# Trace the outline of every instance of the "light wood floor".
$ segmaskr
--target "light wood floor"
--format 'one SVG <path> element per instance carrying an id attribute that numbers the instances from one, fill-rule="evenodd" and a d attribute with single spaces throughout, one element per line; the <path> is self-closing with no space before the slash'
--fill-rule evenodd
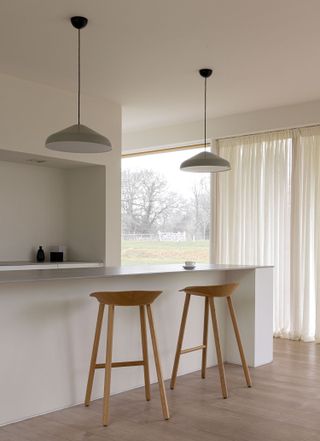
<path id="1" fill-rule="evenodd" d="M 226 365 L 226 371 L 230 394 L 227 400 L 221 399 L 217 368 L 208 368 L 206 380 L 201 380 L 199 372 L 177 378 L 177 388 L 172 392 L 166 383 L 169 404 L 172 418 L 163 422 L 157 386 L 152 385 L 152 402 L 145 402 L 144 389 L 137 389 L 111 397 L 110 427 L 101 427 L 102 400 L 95 401 L 90 408 L 78 406 L 0 428 L 0 441 L 129 441 L 299 441 L 320 441 L 320 345 L 282 340 L 275 340 L 275 355 L 273 364 L 251 370 L 254 385 L 252 389 L 247 389 L 240 366 Z"/>

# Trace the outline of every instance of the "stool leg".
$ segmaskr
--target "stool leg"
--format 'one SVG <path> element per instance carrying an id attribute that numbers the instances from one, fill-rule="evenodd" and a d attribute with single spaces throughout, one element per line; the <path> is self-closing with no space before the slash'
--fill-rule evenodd
<path id="1" fill-rule="evenodd" d="M 248 387 L 252 387 L 252 383 L 251 379 L 250 374 L 246 360 L 244 350 L 242 344 L 239 330 L 236 316 L 233 305 L 232 300 L 230 296 L 227 296 L 227 301 L 234 330 L 240 355 L 243 369 L 246 380 L 247 385 Z"/>
<path id="2" fill-rule="evenodd" d="M 211 296 L 211 298 L 209 298 L 209 303 L 211 314 L 213 329 L 216 349 L 218 365 L 221 385 L 222 392 L 223 398 L 227 398 L 228 397 L 228 393 L 226 383 L 225 373 L 220 343 L 219 331 L 215 307 L 214 300 Z"/>
<path id="3" fill-rule="evenodd" d="M 113 334 L 114 310 L 114 305 L 109 305 L 108 310 L 108 322 L 107 337 L 106 354 L 105 377 L 104 387 L 103 410 L 103 425 L 106 426 L 108 425 L 109 417 L 109 406 L 110 392 L 111 376 L 112 356 Z"/>
<path id="4" fill-rule="evenodd" d="M 94 377 L 95 371 L 95 367 L 97 358 L 97 354 L 99 345 L 103 317 L 104 311 L 104 304 L 99 304 L 99 308 L 96 325 L 94 340 L 91 358 L 87 386 L 85 398 L 85 406 L 89 406 L 90 402 L 91 395 Z"/>
<path id="5" fill-rule="evenodd" d="M 147 306 L 147 311 L 150 329 L 151 338 L 152 342 L 154 355 L 157 374 L 159 386 L 161 402 L 164 419 L 168 420 L 170 418 L 167 400 L 164 385 L 161 368 L 159 355 L 157 346 L 157 342 L 154 325 L 153 317 L 150 303 Z"/>
<path id="6" fill-rule="evenodd" d="M 146 400 L 150 401 L 151 397 L 150 390 L 150 378 L 149 371 L 148 354 L 147 343 L 146 322 L 144 305 L 140 305 L 140 314 L 141 334 L 142 350 L 143 354 L 144 368 L 145 390 Z"/>
<path id="7" fill-rule="evenodd" d="M 186 294 L 185 299 L 182 317 L 181 322 L 178 339 L 175 357 L 172 373 L 170 385 L 170 389 L 174 389 L 176 380 L 179 363 L 181 352 L 183 341 L 184 334 L 186 323 L 190 300 L 191 295 L 190 294 Z"/>
<path id="8" fill-rule="evenodd" d="M 203 344 L 205 347 L 202 351 L 202 360 L 201 377 L 204 379 L 206 376 L 206 372 L 207 352 L 208 332 L 208 328 L 209 308 L 209 302 L 208 297 L 205 297 L 204 318 L 203 339 Z"/>

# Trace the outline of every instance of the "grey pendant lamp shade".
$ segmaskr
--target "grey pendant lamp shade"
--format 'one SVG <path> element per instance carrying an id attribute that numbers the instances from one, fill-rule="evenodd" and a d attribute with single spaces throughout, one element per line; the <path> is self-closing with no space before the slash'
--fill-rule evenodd
<path id="1" fill-rule="evenodd" d="M 80 85 L 81 87 L 80 76 L 80 30 L 87 25 L 88 20 L 84 17 L 75 16 L 71 18 L 71 22 L 74 28 L 78 29 L 78 92 L 77 96 L 78 118 L 77 124 L 75 124 L 60 131 L 54 133 L 47 138 L 46 143 L 46 148 L 57 151 L 75 153 L 101 153 L 110 151 L 112 147 L 109 139 L 86 126 L 80 123 Z"/>
<path id="2" fill-rule="evenodd" d="M 211 173 L 217 172 L 226 171 L 231 169 L 230 163 L 226 160 L 217 155 L 212 153 L 208 151 L 203 151 L 192 157 L 186 160 L 181 164 L 180 169 L 184 171 L 194 172 Z"/>
<path id="3" fill-rule="evenodd" d="M 111 150 L 111 144 L 108 138 L 107 138 L 86 126 L 82 124 L 75 124 L 49 136 L 46 141 L 46 147 L 52 150 L 64 152 L 77 153 L 103 153 Z"/>
<path id="4" fill-rule="evenodd" d="M 204 92 L 204 142 L 205 150 L 194 156 L 184 161 L 180 166 L 180 170 L 184 171 L 202 173 L 214 173 L 219 172 L 226 171 L 231 169 L 230 163 L 226 160 L 215 154 L 211 152 L 206 150 L 207 142 L 207 107 L 206 103 L 207 95 L 207 80 L 212 74 L 212 69 L 200 69 L 199 72 L 201 76 L 205 79 Z"/>

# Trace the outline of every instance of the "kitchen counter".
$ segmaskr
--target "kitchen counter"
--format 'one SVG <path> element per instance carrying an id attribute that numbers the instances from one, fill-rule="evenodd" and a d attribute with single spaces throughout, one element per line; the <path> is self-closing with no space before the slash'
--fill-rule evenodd
<path id="1" fill-rule="evenodd" d="M 95 268 L 104 266 L 103 262 L 86 262 L 74 261 L 52 262 L 38 262 L 14 261 L 10 262 L 0 262 L 0 271 L 25 271 L 23 270 L 29 271 L 40 270 L 42 271 L 47 269 L 52 270 L 56 269 L 87 268 Z"/>
<path id="2" fill-rule="evenodd" d="M 10 265 L 10 271 L 7 266 L 0 266 L 0 283 L 14 283 L 31 282 L 70 279 L 79 279 L 106 278 L 123 276 L 154 275 L 174 273 L 192 273 L 214 271 L 231 271 L 250 270 L 264 267 L 252 266 L 229 265 L 215 264 L 199 264 L 192 270 L 185 270 L 182 265 L 175 264 L 161 265 L 129 266 L 106 267 L 98 263 L 70 262 L 63 262 L 59 263 L 50 263 L 28 264 L 22 263 L 19 265 Z M 12 272 L 12 269 L 20 270 Z M 47 270 L 47 266 L 52 267 Z"/>
<path id="3" fill-rule="evenodd" d="M 0 271 L 0 330 L 1 340 L 0 387 L 0 425 L 78 404 L 83 403 L 98 307 L 98 302 L 88 295 L 93 291 L 162 290 L 162 295 L 152 304 L 164 379 L 170 379 L 185 296 L 178 290 L 191 285 L 214 285 L 234 282 L 239 284 L 232 296 L 244 348 L 249 366 L 256 367 L 272 362 L 273 334 L 273 267 L 198 264 L 194 270 L 186 270 L 180 265 L 132 266 L 88 268 L 68 268 Z M 113 361 L 141 359 L 139 308 L 115 307 L 114 349 Z M 223 357 L 226 362 L 241 364 L 232 326 L 227 311 L 226 301 L 222 298 L 215 301 L 220 331 Z M 183 347 L 197 346 L 202 342 L 204 306 L 203 297 L 192 296 Z M 112 394 L 117 393 L 143 385 L 143 370 L 139 366 L 126 369 L 112 369 Z M 180 361 L 178 376 L 201 369 L 200 352 L 183 355 Z M 96 372 L 92 399 L 100 398 L 103 393 L 103 374 L 102 370 Z M 217 364 L 210 322 L 207 361 L 208 367 Z M 103 328 L 98 362 L 102 363 L 105 356 L 105 328 Z M 150 371 L 151 383 L 156 381 L 153 358 L 150 357 Z M 233 388 L 246 387 L 244 382 L 230 385 L 230 394 Z M 208 377 L 205 387 L 212 391 L 213 384 Z"/>

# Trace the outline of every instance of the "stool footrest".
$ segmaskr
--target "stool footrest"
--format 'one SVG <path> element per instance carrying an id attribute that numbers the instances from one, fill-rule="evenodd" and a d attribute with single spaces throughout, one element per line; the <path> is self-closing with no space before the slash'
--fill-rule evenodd
<path id="1" fill-rule="evenodd" d="M 199 345 L 194 347 L 181 350 L 180 354 L 190 353 L 191 352 L 204 349 L 206 348 L 206 345 Z"/>
<path id="2" fill-rule="evenodd" d="M 123 367 L 138 366 L 142 366 L 144 365 L 144 361 L 142 360 L 143 361 L 137 360 L 139 361 L 132 361 L 116 362 L 112 362 L 111 366 L 112 368 Z M 98 369 L 105 368 L 105 363 L 100 363 L 95 365 L 95 369 Z"/>

